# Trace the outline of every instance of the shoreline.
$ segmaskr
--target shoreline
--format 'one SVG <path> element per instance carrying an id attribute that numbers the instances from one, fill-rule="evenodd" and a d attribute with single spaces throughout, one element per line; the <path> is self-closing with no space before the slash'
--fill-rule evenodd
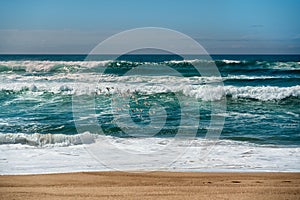
<path id="1" fill-rule="evenodd" d="M 111 172 L 80 172 L 72 173 L 21 175 L 0 175 L 0 199 L 65 199 L 159 199 L 242 199 L 299 199 L 300 195 L 300 173 L 290 172 L 158 172 Z"/>

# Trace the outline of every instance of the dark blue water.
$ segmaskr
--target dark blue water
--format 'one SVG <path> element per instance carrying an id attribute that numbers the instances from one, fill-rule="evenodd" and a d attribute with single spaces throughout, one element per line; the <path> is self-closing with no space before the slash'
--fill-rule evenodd
<path id="1" fill-rule="evenodd" d="M 119 57 L 117 61 L 110 61 L 114 56 L 95 56 L 94 62 L 84 61 L 87 55 L 0 55 L 0 62 L 0 134 L 16 134 L 20 133 L 31 134 L 63 134 L 70 135 L 77 134 L 72 111 L 72 98 L 75 94 L 75 88 L 83 77 L 87 77 L 95 85 L 100 85 L 94 96 L 95 100 L 95 112 L 98 121 L 105 134 L 124 137 L 131 136 L 115 122 L 116 116 L 109 112 L 114 98 L 123 98 L 126 93 L 130 94 L 129 103 L 127 110 L 133 123 L 137 125 L 151 125 L 151 106 L 160 105 L 166 110 L 166 121 L 163 128 L 154 135 L 154 137 L 171 137 L 176 135 L 182 121 L 180 98 L 184 98 L 184 105 L 196 101 L 200 106 L 200 122 L 197 128 L 197 137 L 204 137 L 212 117 L 211 106 L 212 102 L 217 102 L 221 99 L 226 99 L 227 111 L 221 115 L 225 117 L 225 124 L 221 135 L 221 139 L 253 142 L 259 144 L 294 145 L 300 145 L 300 55 L 212 55 L 213 62 L 200 57 L 189 56 L 187 60 L 175 55 L 130 55 Z M 217 81 L 217 77 L 202 77 L 193 65 L 202 65 L 208 67 L 216 64 L 223 79 L 224 87 L 224 95 L 220 97 L 202 88 L 209 83 Z M 162 64 L 180 73 L 183 77 L 179 79 L 173 79 L 170 73 L 159 67 Z M 136 68 L 144 65 L 143 74 L 126 79 L 127 73 Z M 138 88 L 138 84 L 150 84 L 149 89 Z M 11 141 L 5 140 L 0 143 L 16 143 L 21 141 L 13 139 Z M 188 123 L 184 125 L 187 130 L 196 128 Z M 153 87 L 153 83 L 160 83 L 159 87 Z M 188 116 L 190 120 L 194 120 L 193 114 Z M 98 78 L 100 73 L 106 75 Z M 25 139 L 20 143 L 26 143 Z M 189 90 L 190 85 L 193 89 Z M 158 113 L 157 117 L 161 117 Z"/>

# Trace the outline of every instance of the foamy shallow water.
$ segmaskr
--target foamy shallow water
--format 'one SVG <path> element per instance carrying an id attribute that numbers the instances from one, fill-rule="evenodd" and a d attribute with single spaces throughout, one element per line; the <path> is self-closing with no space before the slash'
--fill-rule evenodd
<path id="1" fill-rule="evenodd" d="M 117 168 L 110 168 L 109 163 L 100 163 L 89 150 L 89 146 L 94 144 L 63 146 L 52 146 L 40 147 L 21 144 L 6 144 L 0 145 L 0 174 L 4 175 L 13 174 L 32 174 L 55 173 L 98 171 L 131 170 L 138 171 L 160 170 L 167 171 L 209 172 L 221 171 L 228 172 L 232 171 L 239 172 L 267 172 L 300 172 L 300 148 L 296 147 L 262 146 L 244 142 L 237 142 L 225 140 L 219 140 L 216 144 L 206 156 L 201 156 L 203 148 L 197 138 L 194 143 L 188 148 L 184 146 L 179 146 L 174 149 L 180 156 L 183 151 L 187 150 L 184 154 L 169 165 L 160 165 L 161 159 L 159 159 L 164 157 L 158 153 L 154 155 L 157 158 L 155 163 L 148 163 L 147 167 L 137 165 L 135 161 L 129 160 L 121 155 L 102 155 L 103 160 L 108 160 L 114 157 L 120 164 Z M 145 139 L 140 138 L 130 143 L 134 149 L 134 145 L 141 147 L 150 142 Z M 113 144 L 128 145 L 127 139 L 120 139 Z M 157 138 L 157 145 L 165 145 L 167 139 Z"/>

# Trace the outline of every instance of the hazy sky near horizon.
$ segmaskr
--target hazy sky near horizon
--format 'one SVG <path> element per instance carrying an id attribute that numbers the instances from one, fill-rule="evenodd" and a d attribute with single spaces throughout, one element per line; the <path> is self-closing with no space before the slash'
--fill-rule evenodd
<path id="1" fill-rule="evenodd" d="M 89 53 L 97 44 L 112 35 L 128 29 L 143 27 L 162 27 L 176 30 L 186 34 L 198 41 L 210 54 L 279 54 L 283 53 L 290 54 L 300 54 L 300 1 L 296 0 L 192 0 L 179 1 L 160 0 L 112 0 L 108 1 L 94 0 L 11 0 L 0 2 L 0 53 L 23 54 L 46 54 L 50 53 L 57 54 Z"/>

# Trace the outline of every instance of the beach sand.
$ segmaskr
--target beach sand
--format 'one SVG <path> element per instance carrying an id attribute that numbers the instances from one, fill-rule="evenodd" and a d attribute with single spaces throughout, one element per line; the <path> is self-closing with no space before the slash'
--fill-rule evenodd
<path id="1" fill-rule="evenodd" d="M 300 173 L 225 173 L 161 172 L 137 173 L 115 172 L 87 172 L 85 173 L 73 173 L 59 174 L 37 175 L 30 175 L 0 176 L 0 199 L 6 200 L 15 199 L 73 199 L 173 199 L 238 199 L 270 199 L 274 200 L 279 199 L 300 199 Z"/>

